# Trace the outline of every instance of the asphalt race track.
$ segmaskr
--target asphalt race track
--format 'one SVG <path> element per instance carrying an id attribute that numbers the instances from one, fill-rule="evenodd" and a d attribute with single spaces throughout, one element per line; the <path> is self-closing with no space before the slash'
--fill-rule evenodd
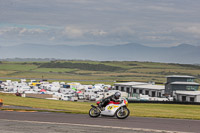
<path id="1" fill-rule="evenodd" d="M 36 133 L 34 132 L 43 133 L 66 133 L 68 132 L 73 133 L 80 132 L 85 133 L 89 132 L 94 133 L 108 132 L 123 133 L 154 133 L 161 132 L 159 133 L 182 132 L 196 132 L 196 133 L 200 132 L 200 120 L 187 120 L 173 119 L 155 118 L 133 117 L 128 117 L 127 119 L 121 120 L 112 117 L 108 117 L 90 118 L 89 115 L 83 114 L 70 114 L 62 113 L 40 112 L 27 112 L 5 111 L 0 111 L 0 133 Z"/>

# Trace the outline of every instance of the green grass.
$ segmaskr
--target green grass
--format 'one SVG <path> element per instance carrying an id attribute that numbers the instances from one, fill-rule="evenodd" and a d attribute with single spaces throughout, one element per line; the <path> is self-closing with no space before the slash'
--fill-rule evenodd
<path id="1" fill-rule="evenodd" d="M 133 115 L 135 116 L 148 117 L 152 117 L 169 118 L 187 119 L 200 119 L 200 113 L 199 115 L 200 107 L 199 105 L 187 105 L 169 104 L 144 104 L 136 103 L 129 106 L 131 111 L 132 109 L 133 111 Z"/>
<path id="2" fill-rule="evenodd" d="M 32 71 L 37 72 L 58 72 L 67 73 L 72 72 L 77 70 L 78 69 L 74 69 L 60 68 L 38 68 Z"/>
<path id="3" fill-rule="evenodd" d="M 130 110 L 130 116 L 147 117 L 171 118 L 186 119 L 195 119 L 200 120 L 200 106 L 198 105 L 188 105 L 168 104 L 151 104 L 135 103 L 131 103 L 127 106 Z M 13 95 L 0 93 L 0 99 L 3 99 L 5 105 L 11 105 L 26 106 L 31 107 L 45 109 L 43 110 L 48 109 L 67 110 L 63 112 L 72 113 L 78 113 L 87 114 L 90 108 L 91 108 L 90 105 L 96 103 L 80 102 L 60 101 L 49 100 L 32 98 L 27 98 L 17 97 Z"/>
<path id="4" fill-rule="evenodd" d="M 25 65 L 21 64 L 0 64 L 0 70 L 7 70 L 22 71 L 29 71 L 36 68 L 38 67 L 34 65 L 24 64 Z"/>
<path id="5" fill-rule="evenodd" d="M 28 98 L 19 97 L 9 94 L 4 94 L 0 93 L 0 99 L 3 99 L 3 103 L 6 105 L 11 105 L 24 106 L 36 108 L 47 109 L 53 109 L 68 110 L 65 112 L 78 113 L 87 113 L 90 108 L 90 104 L 92 103 L 82 102 L 78 102 L 62 101 L 48 100 L 44 99 Z"/>
<path id="6" fill-rule="evenodd" d="M 180 64 L 161 63 L 149 62 L 126 61 L 105 61 L 101 62 L 95 61 L 58 61 L 63 63 L 67 62 L 76 63 L 87 63 L 95 65 L 100 64 L 102 64 L 108 66 L 119 67 L 123 69 L 119 71 L 93 71 L 89 69 L 88 70 L 69 68 L 39 68 L 40 64 L 47 63 L 49 62 L 1 62 L 0 67 L 0 77 L 6 77 L 13 78 L 11 77 L 20 78 L 42 78 L 42 76 L 46 79 L 60 79 L 68 79 L 76 81 L 76 80 L 98 80 L 121 81 L 136 81 L 145 82 L 154 81 L 159 83 L 159 84 L 167 82 L 165 77 L 169 75 L 189 75 L 197 77 L 196 82 L 200 83 L 200 67 L 196 66 Z"/>

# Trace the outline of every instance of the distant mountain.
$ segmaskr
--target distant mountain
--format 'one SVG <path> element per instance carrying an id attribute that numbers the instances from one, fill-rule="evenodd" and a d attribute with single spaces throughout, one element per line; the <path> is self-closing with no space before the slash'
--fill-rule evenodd
<path id="1" fill-rule="evenodd" d="M 187 44 L 183 44 L 173 47 L 149 47 L 139 44 L 130 43 L 130 44 L 111 46 L 87 45 L 81 46 L 57 45 L 52 45 L 30 44 L 24 44 L 16 46 L 10 46 L 0 47 L 1 58 L 47 58 L 66 59 L 70 60 L 74 59 L 87 60 L 110 61 L 143 61 L 162 62 L 173 63 L 196 64 L 200 64 L 200 47 Z"/>

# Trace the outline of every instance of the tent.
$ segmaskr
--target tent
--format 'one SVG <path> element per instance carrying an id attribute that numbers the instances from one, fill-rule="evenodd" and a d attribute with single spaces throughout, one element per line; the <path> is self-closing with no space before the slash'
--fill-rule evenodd
<path id="1" fill-rule="evenodd" d="M 46 92 L 46 90 L 45 89 L 41 89 L 40 92 Z"/>
<path id="2" fill-rule="evenodd" d="M 75 93 L 82 93 L 82 91 L 78 91 Z"/>
<path id="3" fill-rule="evenodd" d="M 75 91 L 77 91 L 77 89 L 73 87 L 71 88 Z"/>

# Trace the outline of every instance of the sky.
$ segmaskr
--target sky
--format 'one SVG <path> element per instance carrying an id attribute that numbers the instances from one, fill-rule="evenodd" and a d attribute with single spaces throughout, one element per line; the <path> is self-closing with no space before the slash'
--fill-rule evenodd
<path id="1" fill-rule="evenodd" d="M 103 45 L 107 46 L 131 43 L 137 43 L 153 47 L 169 47 L 178 45 L 183 43 L 200 46 L 200 0 L 0 0 L 0 46 L 9 46 L 29 43 L 33 44 L 56 45 Z"/>

